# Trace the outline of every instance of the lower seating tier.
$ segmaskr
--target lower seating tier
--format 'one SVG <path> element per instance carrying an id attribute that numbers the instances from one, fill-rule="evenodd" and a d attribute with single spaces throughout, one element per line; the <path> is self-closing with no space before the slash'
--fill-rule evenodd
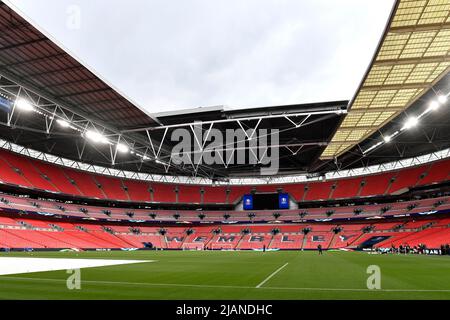
<path id="1" fill-rule="evenodd" d="M 173 226 L 164 228 L 134 225 L 104 225 L 97 223 L 72 223 L 46 220 L 0 217 L 0 248 L 23 248 L 46 249 L 73 248 L 84 249 L 107 248 L 142 248 L 150 246 L 166 249 L 182 249 L 188 247 L 200 247 L 210 249 L 236 249 L 240 250 L 261 249 L 315 249 L 320 245 L 325 249 L 368 247 L 368 243 L 375 248 L 386 248 L 403 245 L 416 246 L 423 244 L 430 248 L 438 248 L 442 245 L 450 243 L 450 218 L 432 217 L 418 221 L 411 219 L 393 222 L 357 223 L 317 223 L 279 224 L 275 225 L 265 224 L 217 225 L 188 227 L 184 226 Z"/>

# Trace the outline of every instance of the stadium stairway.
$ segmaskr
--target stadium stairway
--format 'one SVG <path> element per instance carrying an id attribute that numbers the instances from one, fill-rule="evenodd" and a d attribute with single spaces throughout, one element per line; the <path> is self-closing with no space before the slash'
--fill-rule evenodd
<path id="1" fill-rule="evenodd" d="M 233 249 L 237 249 L 240 248 L 241 243 L 245 240 L 244 239 L 245 235 L 242 234 L 238 236 L 240 236 L 240 237 Z"/>
<path id="2" fill-rule="evenodd" d="M 102 241 L 105 241 L 110 244 L 117 248 L 124 248 L 128 247 L 128 243 L 118 238 L 111 234 L 106 232 L 96 231 L 90 231 L 89 233 L 94 237 Z"/>
<path id="3" fill-rule="evenodd" d="M 333 232 L 331 239 L 327 247 L 325 248 L 328 249 L 334 248 L 336 240 L 338 236 L 337 234 Z"/>
<path id="4" fill-rule="evenodd" d="M 267 248 L 271 248 L 274 241 L 275 236 L 273 234 L 267 246 Z"/>
<path id="5" fill-rule="evenodd" d="M 77 246 L 72 243 L 68 242 L 66 238 L 60 236 L 61 234 L 59 234 L 56 232 L 36 231 L 39 234 L 42 239 L 46 239 L 47 237 L 51 241 L 47 242 L 47 246 L 52 246 L 56 248 L 78 248 Z M 59 235 L 59 238 L 56 236 Z"/>
<path id="6" fill-rule="evenodd" d="M 135 246 L 136 245 L 128 240 L 129 239 L 119 237 L 117 234 L 113 234 L 114 237 L 126 244 L 125 248 L 134 248 Z M 142 247 L 142 243 L 141 245 L 138 247 Z"/>
<path id="7" fill-rule="evenodd" d="M 346 247 L 351 248 L 353 249 L 357 247 L 357 245 L 364 236 L 368 234 L 367 233 L 363 233 L 361 232 L 354 240 L 350 241 L 348 246 Z"/>
<path id="8" fill-rule="evenodd" d="M 301 245 L 301 250 L 304 250 L 307 240 L 307 235 L 305 234 L 304 233 Z"/>

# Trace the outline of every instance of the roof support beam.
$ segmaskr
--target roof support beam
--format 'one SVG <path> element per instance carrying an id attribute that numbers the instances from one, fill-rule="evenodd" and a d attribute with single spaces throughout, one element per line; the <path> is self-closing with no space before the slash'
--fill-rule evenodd
<path id="1" fill-rule="evenodd" d="M 92 78 L 88 78 L 81 80 L 75 80 L 63 82 L 53 84 L 50 86 L 45 86 L 41 88 L 43 89 L 51 89 L 57 87 L 63 86 L 76 84 L 85 82 L 90 80 L 94 80 L 97 78 L 93 77 Z"/>
<path id="2" fill-rule="evenodd" d="M 374 64 L 374 65 L 379 66 L 391 66 L 400 65 L 413 64 L 434 63 L 449 62 L 450 60 L 450 55 L 446 55 L 448 56 L 435 56 L 425 57 L 398 59 L 381 60 L 377 60 Z"/>
<path id="3" fill-rule="evenodd" d="M 68 97 L 83 95 L 88 94 L 92 94 L 109 90 L 108 86 L 103 88 L 90 90 L 82 91 L 83 92 L 78 92 L 70 94 L 62 95 L 56 97 L 58 98 L 70 98 Z"/>
<path id="4" fill-rule="evenodd" d="M 349 114 L 360 114 L 360 113 L 364 114 L 370 112 L 382 112 L 395 111 L 393 112 L 403 111 L 404 109 L 405 108 L 398 107 L 394 107 L 376 108 L 372 108 L 369 107 L 369 108 L 360 109 L 356 109 L 352 108 L 349 112 Z"/>
<path id="5" fill-rule="evenodd" d="M 347 110 L 337 109 L 335 110 L 314 111 L 308 112 L 290 113 L 270 114 L 259 116 L 239 118 L 233 118 L 217 120 L 205 121 L 200 122 L 203 124 L 208 124 L 215 123 L 213 124 L 224 123 L 229 123 L 233 122 L 239 125 L 239 122 L 243 121 L 260 120 L 266 119 L 281 118 L 301 116 L 327 115 L 331 114 L 335 114 L 339 115 L 347 113 Z M 167 128 L 171 128 L 188 127 L 198 124 L 198 120 L 197 122 L 193 122 L 183 123 L 171 125 L 166 125 L 155 127 L 141 128 L 126 130 L 122 132 L 139 132 L 157 130 L 163 130 Z M 293 121 L 289 120 L 291 123 Z"/>
<path id="6" fill-rule="evenodd" d="M 21 47 L 37 43 L 49 40 L 46 38 L 38 38 L 40 39 L 35 39 L 35 40 L 18 43 L 2 47 L 0 47 L 0 51 L 5 51 Z"/>
<path id="7" fill-rule="evenodd" d="M 15 68 L 16 67 L 26 65 L 28 64 L 42 61 L 55 58 L 64 56 L 68 56 L 69 55 L 65 52 L 61 53 L 59 53 L 52 55 L 45 56 L 32 59 L 14 63 L 0 65 L 0 69 L 1 68 L 7 69 L 6 70 Z"/>
<path id="8" fill-rule="evenodd" d="M 412 89 L 424 89 L 429 88 L 431 87 L 431 83 L 409 83 L 407 84 L 400 84 L 384 85 L 368 86 L 364 86 L 363 85 L 362 90 L 367 91 L 376 91 L 391 90 Z"/>
<path id="9" fill-rule="evenodd" d="M 403 33 L 419 32 L 424 31 L 434 31 L 437 29 L 450 29 L 450 21 L 445 23 L 421 24 L 413 26 L 410 25 L 406 26 L 391 27 L 389 30 L 389 33 L 398 33 L 396 34 Z"/>

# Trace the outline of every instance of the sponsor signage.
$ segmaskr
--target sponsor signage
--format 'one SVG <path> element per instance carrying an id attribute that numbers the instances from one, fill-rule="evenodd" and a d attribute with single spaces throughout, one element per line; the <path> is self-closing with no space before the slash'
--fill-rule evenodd
<path id="1" fill-rule="evenodd" d="M 289 209 L 289 198 L 288 194 L 284 193 L 280 193 L 279 196 L 279 209 Z"/>
<path id="2" fill-rule="evenodd" d="M 244 210 L 253 210 L 253 196 L 250 194 L 245 194 L 243 198 L 243 206 Z"/>

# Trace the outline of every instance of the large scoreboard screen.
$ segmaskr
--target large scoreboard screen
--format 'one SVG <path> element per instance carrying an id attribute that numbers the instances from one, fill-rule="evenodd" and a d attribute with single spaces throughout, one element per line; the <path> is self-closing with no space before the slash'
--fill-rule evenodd
<path id="1" fill-rule="evenodd" d="M 285 193 L 265 193 L 263 194 L 248 194 L 244 195 L 243 200 L 243 210 L 270 210 L 285 209 L 289 209 L 289 195 Z"/>

